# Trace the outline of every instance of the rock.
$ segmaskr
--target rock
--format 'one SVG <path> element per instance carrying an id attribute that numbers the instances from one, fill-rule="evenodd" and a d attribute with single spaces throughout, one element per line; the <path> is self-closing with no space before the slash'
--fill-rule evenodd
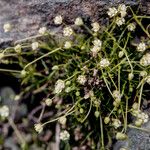
<path id="1" fill-rule="evenodd" d="M 121 148 L 127 148 L 129 150 L 149 150 L 150 148 L 150 120 L 149 122 L 143 125 L 142 128 L 147 130 L 148 131 L 144 131 L 140 129 L 130 128 L 127 133 L 128 137 L 128 140 L 122 141 L 117 141 L 117 143 L 113 146 L 113 150 L 119 150 Z"/>
<path id="2" fill-rule="evenodd" d="M 27 106 L 24 104 L 20 104 L 19 106 L 19 102 L 14 100 L 14 98 L 16 95 L 15 91 L 10 87 L 8 86 L 4 87 L 1 87 L 0 90 L 0 104 L 5 105 L 7 105 L 9 107 L 10 115 L 13 118 L 15 118 L 15 120 L 18 120 L 27 115 Z"/>
<path id="3" fill-rule="evenodd" d="M 53 25 L 53 17 L 59 14 L 63 15 L 63 16 L 67 22 L 68 23 L 72 23 L 74 19 L 78 16 L 82 16 L 86 20 L 99 20 L 100 16 L 104 14 L 108 8 L 109 7 L 113 5 L 116 5 L 123 2 L 123 0 L 18 0 L 20 1 L 12 0 L 0 0 L 0 33 L 0 47 L 5 47 L 12 42 L 17 40 L 26 38 L 33 35 L 36 35 L 38 29 L 43 26 L 48 26 L 52 27 Z M 146 14 L 150 14 L 149 5 L 150 7 L 150 2 L 147 2 L 147 0 L 142 0 L 141 5 L 141 10 Z M 6 23 L 11 23 L 13 28 L 12 31 L 8 33 L 4 33 L 3 29 L 3 25 Z M 138 5 L 138 4 L 137 0 L 126 0 L 124 3 L 128 5 Z"/>

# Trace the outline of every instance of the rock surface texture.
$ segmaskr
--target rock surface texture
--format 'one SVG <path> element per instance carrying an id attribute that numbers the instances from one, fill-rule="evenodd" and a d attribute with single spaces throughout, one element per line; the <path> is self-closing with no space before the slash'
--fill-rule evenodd
<path id="1" fill-rule="evenodd" d="M 150 7 L 150 2 L 147 1 L 149 0 L 143 0 L 139 2 L 136 1 L 138 0 L 124 0 L 126 1 L 118 0 L 18 0 L 0 0 L 0 45 L 2 46 L 7 44 L 5 43 L 10 43 L 11 41 L 15 41 L 19 39 L 23 39 L 32 35 L 35 35 L 38 29 L 42 26 L 48 26 L 52 27 L 53 25 L 53 19 L 55 15 L 61 14 L 69 24 L 70 23 L 74 20 L 74 18 L 78 16 L 82 16 L 85 20 L 99 20 L 100 16 L 101 16 L 106 13 L 106 11 L 109 7 L 113 5 L 117 5 L 119 3 L 124 3 L 128 5 L 133 5 L 137 6 L 140 2 L 142 12 L 146 14 L 150 14 L 149 5 Z M 8 23 L 12 24 L 13 28 L 11 32 L 6 34 L 3 30 L 3 24 Z"/>

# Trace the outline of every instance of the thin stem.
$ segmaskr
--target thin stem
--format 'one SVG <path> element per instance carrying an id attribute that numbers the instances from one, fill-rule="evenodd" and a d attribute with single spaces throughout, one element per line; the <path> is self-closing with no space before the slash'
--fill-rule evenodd
<path id="1" fill-rule="evenodd" d="M 7 72 L 18 73 L 22 72 L 18 70 L 4 69 L 1 69 L 0 67 L 0 71 L 5 72 Z"/>
<path id="2" fill-rule="evenodd" d="M 34 63 L 47 56 L 60 50 L 62 48 L 58 48 L 45 54 L 31 62 L 27 64 L 24 68 L 24 70 L 28 67 Z"/>
<path id="3" fill-rule="evenodd" d="M 9 118 L 8 120 L 11 126 L 15 132 L 22 145 L 26 145 L 24 144 L 26 143 L 23 137 L 17 128 L 13 120 L 11 119 L 13 118 Z"/>
<path id="4" fill-rule="evenodd" d="M 101 114 L 100 117 L 100 123 L 101 135 L 101 142 L 102 146 L 101 150 L 104 150 L 105 149 L 104 144 L 104 139 L 103 128 L 103 124 Z"/>
<path id="5" fill-rule="evenodd" d="M 141 86 L 139 99 L 138 102 L 138 110 L 140 110 L 141 102 L 143 90 L 144 82 Z"/>
<path id="6" fill-rule="evenodd" d="M 91 111 L 92 105 L 92 99 L 90 99 L 90 107 L 88 112 L 84 119 L 83 118 L 82 123 L 86 120 L 89 115 Z"/>

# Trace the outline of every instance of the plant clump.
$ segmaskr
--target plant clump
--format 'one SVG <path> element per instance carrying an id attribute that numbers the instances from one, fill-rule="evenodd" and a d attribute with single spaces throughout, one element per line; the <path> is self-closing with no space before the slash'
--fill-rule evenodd
<path id="1" fill-rule="evenodd" d="M 34 96 L 39 93 L 42 93 L 43 99 L 37 99 L 43 107 L 37 122 L 34 122 L 34 129 L 40 134 L 49 128 L 48 124 L 60 124 L 60 130 L 59 137 L 62 142 L 69 144 L 71 148 L 79 145 L 83 146 L 86 145 L 86 149 L 103 149 L 110 148 L 109 143 L 115 138 L 118 140 L 124 140 L 128 138 L 126 134 L 127 129 L 131 127 L 130 124 L 133 123 L 135 128 L 140 127 L 149 120 L 149 116 L 141 108 L 143 99 L 147 99 L 150 81 L 150 50 L 149 52 L 150 42 L 149 25 L 144 25 L 142 21 L 150 18 L 147 16 L 142 16 L 135 12 L 129 7 L 121 4 L 117 7 L 109 8 L 107 14 L 109 18 L 108 25 L 102 25 L 98 22 L 91 22 L 91 25 L 85 23 L 81 16 L 75 19 L 74 25 L 66 25 L 65 21 L 61 15 L 55 16 L 54 21 L 55 25 L 62 26 L 63 30 L 61 31 L 62 41 L 57 40 L 57 35 L 51 35 L 51 32 L 45 27 L 39 28 L 39 34 L 45 39 L 33 38 L 26 42 L 16 43 L 15 46 L 0 51 L 0 62 L 4 63 L 6 60 L 12 64 L 17 62 L 19 70 L 11 70 L 11 73 L 18 78 L 20 78 L 23 89 L 21 92 L 22 96 L 26 93 L 31 92 Z M 1 106 L 0 111 L 1 117 L 8 117 L 8 110 L 5 106 Z M 53 117 L 43 117 L 50 111 L 54 111 Z M 6 33 L 11 28 L 6 24 L 4 27 Z M 141 36 L 136 35 L 139 29 L 141 32 Z"/>

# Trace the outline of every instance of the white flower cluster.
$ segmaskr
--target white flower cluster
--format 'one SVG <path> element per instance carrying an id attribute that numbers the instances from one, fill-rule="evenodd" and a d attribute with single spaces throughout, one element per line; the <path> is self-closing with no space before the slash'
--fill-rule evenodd
<path id="1" fill-rule="evenodd" d="M 94 92 L 92 90 L 88 92 L 84 95 L 84 99 L 88 99 L 89 98 L 94 97 Z"/>
<path id="2" fill-rule="evenodd" d="M 21 52 L 21 48 L 22 48 L 20 44 L 17 44 L 14 48 L 14 49 L 16 53 L 20 53 Z"/>
<path id="3" fill-rule="evenodd" d="M 141 71 L 140 74 L 141 77 L 146 77 L 148 73 L 145 71 Z"/>
<path id="4" fill-rule="evenodd" d="M 149 116 L 143 112 L 139 112 L 136 117 L 137 117 L 137 120 L 135 121 L 135 125 L 139 127 L 140 126 L 143 124 L 148 122 L 149 118 Z"/>
<path id="5" fill-rule="evenodd" d="M 115 100 L 120 101 L 121 99 L 121 95 L 119 91 L 118 90 L 114 90 L 113 92 L 113 96 Z"/>
<path id="6" fill-rule="evenodd" d="M 70 136 L 71 135 L 67 132 L 69 131 L 63 130 L 65 131 L 60 132 L 60 139 L 64 141 L 69 140 Z"/>
<path id="7" fill-rule="evenodd" d="M 118 119 L 112 119 L 113 123 L 112 121 L 112 124 L 116 130 L 118 128 L 121 126 L 121 121 Z"/>
<path id="8" fill-rule="evenodd" d="M 139 104 L 135 102 L 132 106 L 132 115 L 136 117 L 135 125 L 138 126 L 140 126 L 145 123 L 148 122 L 149 118 L 149 116 L 145 113 L 140 110 L 138 110 L 139 106 Z"/>
<path id="9" fill-rule="evenodd" d="M 32 50 L 37 50 L 39 47 L 39 43 L 37 42 L 33 42 L 31 46 L 32 48 Z"/>
<path id="10" fill-rule="evenodd" d="M 65 87 L 65 82 L 64 81 L 59 79 L 56 83 L 55 86 L 55 88 L 54 93 L 57 94 L 61 93 L 62 91 Z"/>
<path id="11" fill-rule="evenodd" d="M 9 116 L 9 110 L 8 106 L 4 105 L 5 106 L 0 107 L 0 116 L 5 119 L 6 118 Z"/>
<path id="12" fill-rule="evenodd" d="M 73 33 L 73 29 L 70 27 L 65 27 L 63 31 L 63 35 L 68 37 L 72 35 Z"/>
<path id="13" fill-rule="evenodd" d="M 57 26 L 58 25 L 62 24 L 63 19 L 61 15 L 59 15 L 54 18 L 54 22 Z"/>
<path id="14" fill-rule="evenodd" d="M 98 22 L 95 22 L 91 24 L 92 28 L 92 31 L 97 32 L 100 30 L 100 26 Z"/>
<path id="15" fill-rule="evenodd" d="M 77 19 L 76 17 L 75 24 L 75 25 L 80 26 L 82 26 L 84 24 L 82 19 L 83 18 L 79 17 Z"/>
<path id="16" fill-rule="evenodd" d="M 41 133 L 43 131 L 43 127 L 41 123 L 37 123 L 39 124 L 35 124 L 34 127 L 36 131 L 36 132 Z"/>
<path id="17" fill-rule="evenodd" d="M 139 43 L 137 47 L 137 51 L 142 52 L 144 52 L 146 49 L 146 44 L 144 42 L 140 42 L 142 43 Z"/>
<path id="18" fill-rule="evenodd" d="M 5 23 L 3 27 L 4 31 L 4 32 L 8 32 L 11 31 L 12 27 L 10 23 L 6 23 L 6 25 Z"/>
<path id="19" fill-rule="evenodd" d="M 105 58 L 102 58 L 100 62 L 100 66 L 103 68 L 108 67 L 110 64 L 109 60 Z"/>
<path id="20" fill-rule="evenodd" d="M 41 27 L 39 30 L 39 34 L 44 35 L 46 33 L 47 29 L 46 27 Z"/>
<path id="21" fill-rule="evenodd" d="M 127 12 L 127 8 L 124 4 L 120 4 L 118 7 L 118 11 L 121 15 L 122 18 L 126 16 Z"/>
<path id="22" fill-rule="evenodd" d="M 150 84 L 150 75 L 146 77 L 146 81 L 149 85 Z"/>
<path id="23" fill-rule="evenodd" d="M 125 17 L 127 13 L 126 10 L 127 12 L 127 8 L 124 4 L 120 4 L 118 7 L 118 9 L 114 8 L 116 7 L 109 8 L 107 13 L 110 18 L 111 18 L 117 15 L 118 14 L 120 14 L 121 17 L 117 17 L 116 20 L 116 24 L 119 26 L 123 25 L 125 22 L 124 16 Z"/>
<path id="24" fill-rule="evenodd" d="M 67 49 L 71 48 L 72 47 L 72 43 L 70 41 L 66 41 L 64 45 L 64 48 Z"/>
<path id="25" fill-rule="evenodd" d="M 116 24 L 119 26 L 123 25 L 125 23 L 125 19 L 121 17 L 117 17 L 116 20 Z"/>
<path id="26" fill-rule="evenodd" d="M 129 25 L 128 23 L 127 29 L 130 31 L 134 31 L 136 27 L 134 23 L 130 23 Z"/>
<path id="27" fill-rule="evenodd" d="M 84 85 L 85 84 L 87 80 L 85 76 L 83 75 L 79 75 L 77 79 L 78 83 L 81 83 L 79 84 Z"/>
<path id="28" fill-rule="evenodd" d="M 149 66 L 150 64 L 150 53 L 146 53 L 145 56 L 144 54 L 140 61 L 140 64 L 143 66 Z"/>
<path id="29" fill-rule="evenodd" d="M 107 13 L 110 18 L 114 17 L 118 12 L 118 10 L 114 7 L 110 8 L 109 8 Z"/>
<path id="30" fill-rule="evenodd" d="M 53 99 L 48 98 L 45 100 L 45 104 L 48 106 L 51 106 L 53 101 L 51 100 Z"/>
<path id="31" fill-rule="evenodd" d="M 65 125 L 67 121 L 67 118 L 65 116 L 61 116 L 63 117 L 60 117 L 58 121 L 61 125 Z"/>
<path id="32" fill-rule="evenodd" d="M 94 45 L 91 49 L 92 55 L 94 57 L 96 57 L 98 52 L 101 50 L 102 42 L 101 40 L 97 39 L 96 38 L 93 42 L 93 46 Z"/>

